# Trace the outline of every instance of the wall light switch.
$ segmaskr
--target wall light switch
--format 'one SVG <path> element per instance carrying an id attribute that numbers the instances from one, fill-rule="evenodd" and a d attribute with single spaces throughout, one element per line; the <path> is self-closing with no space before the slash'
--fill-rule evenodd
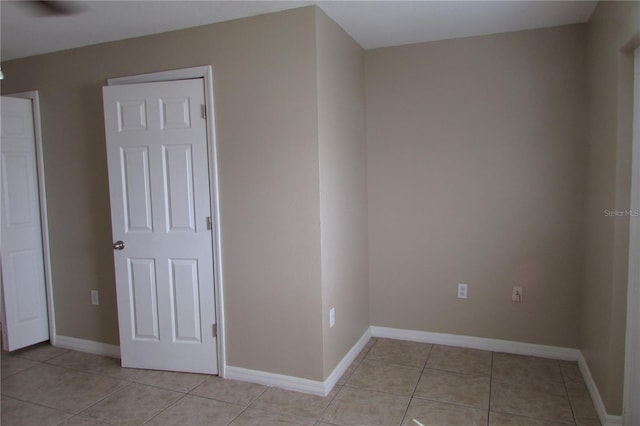
<path id="1" fill-rule="evenodd" d="M 335 309 L 333 306 L 330 310 L 329 315 L 329 322 L 330 328 L 334 327 L 335 325 Z"/>

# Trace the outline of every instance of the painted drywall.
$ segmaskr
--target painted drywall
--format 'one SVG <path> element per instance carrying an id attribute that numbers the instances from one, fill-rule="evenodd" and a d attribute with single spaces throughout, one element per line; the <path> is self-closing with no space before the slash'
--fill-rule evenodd
<path id="1" fill-rule="evenodd" d="M 365 52 L 368 204 L 369 220 L 370 309 L 371 325 L 501 339 L 577 348 L 579 332 L 579 296 L 583 265 L 582 241 L 585 182 L 585 86 L 586 28 L 584 24 L 562 27 L 378 49 Z M 523 286 L 523 303 L 511 302 L 512 286 Z M 457 283 L 468 283 L 468 299 L 456 298 Z"/>
<path id="2" fill-rule="evenodd" d="M 318 136 L 320 199 L 322 284 L 323 328 L 323 352 L 324 374 L 325 379 L 369 327 L 367 222 L 366 155 L 364 112 L 364 50 L 334 22 L 317 8 L 316 21 L 316 45 L 318 108 Z M 336 326 L 329 328 L 329 310 L 333 307 L 336 313 Z"/>
<path id="3" fill-rule="evenodd" d="M 589 105 L 588 134 L 588 179 L 587 208 L 584 215 L 587 219 L 586 262 L 580 348 L 584 355 L 608 413 L 614 415 L 622 415 L 628 257 L 629 218 L 623 214 L 617 217 L 614 213 L 628 211 L 630 203 L 633 91 L 633 49 L 640 44 L 640 2 L 599 2 L 588 24 L 588 60 L 587 64 Z"/>
<path id="4" fill-rule="evenodd" d="M 36 89 L 40 92 L 51 245 L 53 282 L 58 334 L 117 345 L 118 338 L 101 88 L 108 78 L 213 64 L 221 208 L 223 269 L 226 310 L 227 361 L 230 365 L 317 380 L 323 379 L 319 185 L 317 133 L 317 111 L 315 9 L 311 7 L 16 60 L 1 64 L 6 78 L 2 83 L 2 94 Z M 100 307 L 90 305 L 90 289 L 100 290 Z"/>

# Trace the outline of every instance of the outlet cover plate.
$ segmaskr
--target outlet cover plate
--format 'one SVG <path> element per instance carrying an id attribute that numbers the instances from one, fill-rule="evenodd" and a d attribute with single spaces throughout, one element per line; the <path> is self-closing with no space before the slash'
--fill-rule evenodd
<path id="1" fill-rule="evenodd" d="M 460 298 L 465 299 L 467 298 L 468 290 L 468 284 L 464 283 L 459 283 L 458 286 L 458 290 L 457 297 Z"/>
<path id="2" fill-rule="evenodd" d="M 94 305 L 99 305 L 99 294 L 97 290 L 91 290 L 91 304 Z"/>
<path id="3" fill-rule="evenodd" d="M 513 288 L 512 295 L 512 301 L 517 303 L 521 303 L 523 300 L 523 291 L 522 287 L 518 286 L 514 286 Z"/>

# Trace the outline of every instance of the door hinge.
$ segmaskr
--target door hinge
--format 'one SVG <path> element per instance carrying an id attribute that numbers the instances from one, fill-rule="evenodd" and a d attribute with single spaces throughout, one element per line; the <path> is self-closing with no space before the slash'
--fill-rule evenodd
<path id="1" fill-rule="evenodd" d="M 207 119 L 207 115 L 206 104 L 201 104 L 201 114 L 203 119 Z"/>
<path id="2" fill-rule="evenodd" d="M 207 230 L 211 230 L 212 228 L 212 223 L 211 216 L 208 216 L 206 220 L 206 224 Z"/>
<path id="3" fill-rule="evenodd" d="M 215 338 L 217 338 L 217 324 L 212 324 L 212 336 Z"/>

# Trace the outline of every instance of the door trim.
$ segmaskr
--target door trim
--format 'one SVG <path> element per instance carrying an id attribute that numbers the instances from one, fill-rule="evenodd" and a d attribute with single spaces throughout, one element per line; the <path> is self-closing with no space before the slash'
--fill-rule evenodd
<path id="1" fill-rule="evenodd" d="M 631 425 L 640 423 L 640 407 L 637 403 L 637 397 L 640 393 L 640 271 L 640 266 L 637 261 L 640 257 L 640 218 L 638 214 L 640 210 L 640 46 L 634 51 L 634 87 L 632 159 L 632 171 L 631 196 L 629 230 L 629 261 L 627 303 L 626 346 L 625 361 L 623 416 L 623 424 Z"/>
<path id="2" fill-rule="evenodd" d="M 47 302 L 47 310 L 49 329 L 49 339 L 52 346 L 56 346 L 56 330 L 54 300 L 52 282 L 51 263 L 46 196 L 44 163 L 39 96 L 39 92 L 36 90 L 4 95 L 3 96 L 9 97 L 27 99 L 31 100 L 32 104 L 36 159 L 36 166 L 39 195 L 41 228 L 45 279 L 45 290 Z"/>
<path id="3" fill-rule="evenodd" d="M 213 76 L 212 65 L 202 66 L 108 79 L 107 82 L 108 86 L 182 80 L 200 78 L 204 78 L 205 102 L 207 114 L 206 129 L 209 157 L 210 185 L 210 193 L 213 228 L 212 238 L 214 277 L 214 288 L 216 311 L 217 331 L 218 375 L 226 378 L 226 362 L 224 312 L 224 301 L 222 263 L 221 236 L 219 202 L 217 147 L 216 143 L 213 86 Z"/>

